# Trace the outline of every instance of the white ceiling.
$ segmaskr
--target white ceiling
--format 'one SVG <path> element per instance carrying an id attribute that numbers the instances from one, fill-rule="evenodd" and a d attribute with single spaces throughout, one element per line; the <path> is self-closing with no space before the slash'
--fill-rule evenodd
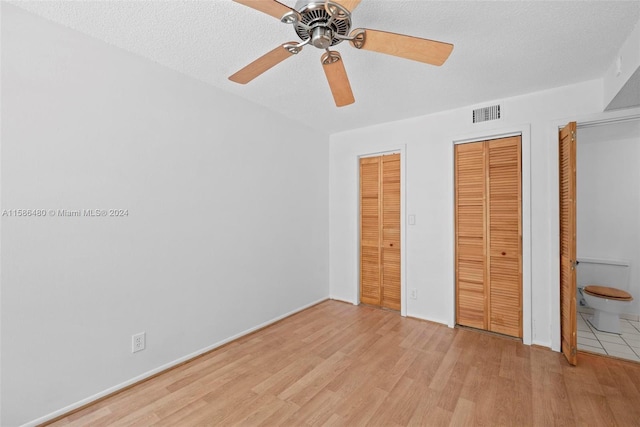
<path id="1" fill-rule="evenodd" d="M 22 8 L 155 61 L 163 65 L 245 98 L 329 133 L 475 104 L 510 96 L 602 77 L 622 44 L 640 18 L 640 1 L 586 1 L 570 2 L 548 1 L 488 1 L 419 1 L 363 0 L 353 14 L 353 26 L 383 30 L 453 43 L 456 47 L 442 68 L 353 48 L 346 42 L 335 47 L 342 54 L 356 100 L 353 105 L 336 109 L 320 63 L 321 51 L 309 47 L 244 86 L 230 82 L 227 77 L 253 60 L 284 42 L 298 40 L 292 27 L 264 14 L 229 0 L 205 1 L 79 1 L 15 2 Z M 280 0 L 292 8 L 296 0 Z"/>

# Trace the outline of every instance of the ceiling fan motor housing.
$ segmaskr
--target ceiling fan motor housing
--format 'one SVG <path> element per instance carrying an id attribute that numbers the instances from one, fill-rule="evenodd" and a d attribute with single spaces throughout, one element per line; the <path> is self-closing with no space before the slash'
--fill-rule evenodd
<path id="1" fill-rule="evenodd" d="M 339 19 L 332 19 L 331 15 L 326 11 L 324 2 L 307 2 L 304 0 L 297 2 L 295 8 L 300 14 L 301 18 L 299 22 L 294 25 L 295 31 L 302 41 L 306 41 L 311 37 L 310 44 L 320 49 L 324 49 L 337 44 L 344 40 L 335 36 L 337 34 L 344 37 L 348 37 L 351 26 L 351 21 L 350 17 L 346 17 Z"/>

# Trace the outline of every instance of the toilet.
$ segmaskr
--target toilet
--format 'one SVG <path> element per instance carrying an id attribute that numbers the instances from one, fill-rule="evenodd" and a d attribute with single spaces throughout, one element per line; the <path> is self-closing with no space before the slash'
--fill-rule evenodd
<path id="1" fill-rule="evenodd" d="M 615 288 L 596 285 L 588 285 L 583 288 L 583 296 L 587 305 L 594 309 L 594 313 L 588 320 L 598 331 L 620 334 L 620 314 L 626 313 L 633 298 L 628 292 Z"/>
<path id="2" fill-rule="evenodd" d="M 599 331 L 620 334 L 620 315 L 631 311 L 633 296 L 622 288 L 628 289 L 629 283 L 629 263 L 624 261 L 584 259 L 579 261 L 578 270 L 578 287 L 579 293 L 588 307 L 593 308 L 593 313 L 588 320 L 594 328 Z"/>

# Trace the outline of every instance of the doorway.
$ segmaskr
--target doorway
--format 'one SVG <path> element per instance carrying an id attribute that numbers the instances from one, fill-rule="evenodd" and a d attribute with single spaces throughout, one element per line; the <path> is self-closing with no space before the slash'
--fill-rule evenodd
<path id="1" fill-rule="evenodd" d="M 637 301 L 630 304 L 620 315 L 620 329 L 615 333 L 600 330 L 592 324 L 594 310 L 586 301 L 581 288 L 594 284 L 620 289 L 630 293 L 637 300 L 640 294 L 640 183 L 640 117 L 614 120 L 587 122 L 573 125 L 573 147 L 563 153 L 563 130 L 560 131 L 560 254 L 560 324 L 561 350 L 571 364 L 577 364 L 578 350 L 607 355 L 640 362 L 640 326 Z M 573 188 L 569 192 L 565 183 L 572 181 Z M 572 171 L 566 164 L 572 164 Z"/>

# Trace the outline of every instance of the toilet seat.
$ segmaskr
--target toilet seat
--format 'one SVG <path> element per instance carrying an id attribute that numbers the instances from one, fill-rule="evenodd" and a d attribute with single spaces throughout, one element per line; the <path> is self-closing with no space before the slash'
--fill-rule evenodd
<path id="1" fill-rule="evenodd" d="M 615 288 L 608 287 L 596 285 L 589 285 L 584 288 L 584 292 L 596 297 L 609 299 L 623 301 L 632 301 L 633 299 L 632 295 L 623 290 Z"/>

